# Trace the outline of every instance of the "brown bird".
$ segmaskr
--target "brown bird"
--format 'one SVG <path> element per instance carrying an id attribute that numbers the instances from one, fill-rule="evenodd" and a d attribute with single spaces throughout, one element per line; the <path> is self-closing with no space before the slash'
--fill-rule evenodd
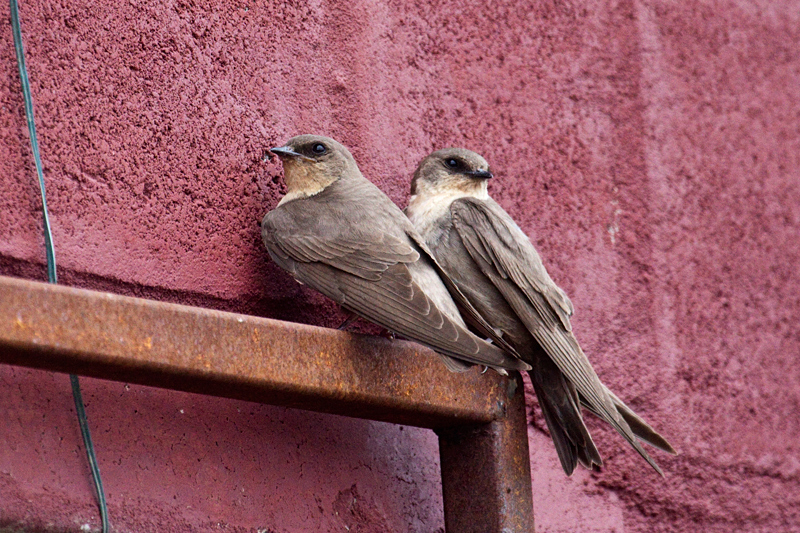
<path id="1" fill-rule="evenodd" d="M 469 150 L 454 148 L 436 151 L 421 161 L 413 177 L 410 200 L 406 213 L 442 267 L 474 307 L 532 368 L 529 374 L 564 471 L 570 476 L 579 462 L 588 468 L 603 463 L 581 415 L 581 404 L 615 428 L 657 472 L 663 473 L 639 443 L 637 438 L 669 453 L 676 453 L 668 442 L 602 384 L 573 334 L 570 322 L 573 306 L 566 294 L 553 282 L 530 240 L 506 212 L 488 195 L 487 180 L 493 176 L 484 158 Z"/>
<path id="2" fill-rule="evenodd" d="M 301 282 L 319 291 L 350 311 L 385 328 L 430 347 L 440 354 L 450 370 L 465 370 L 471 364 L 487 365 L 500 371 L 529 369 L 528 365 L 514 356 L 512 348 L 503 342 L 457 290 L 448 279 L 440 277 L 440 268 L 419 235 L 399 208 L 373 184 L 363 177 L 353 157 L 345 147 L 329 137 L 302 135 L 290 139 L 285 146 L 271 149 L 283 162 L 287 192 L 276 208 L 265 215 L 262 222 L 262 237 L 272 259 Z M 468 330 L 459 309 L 467 316 L 481 334 L 495 338 L 502 348 L 485 341 Z"/>

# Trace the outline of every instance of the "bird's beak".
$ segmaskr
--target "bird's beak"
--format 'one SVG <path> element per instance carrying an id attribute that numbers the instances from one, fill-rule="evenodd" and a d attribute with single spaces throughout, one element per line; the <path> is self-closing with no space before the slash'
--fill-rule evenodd
<path id="1" fill-rule="evenodd" d="M 295 159 L 293 158 L 302 159 L 311 159 L 301 154 L 296 152 L 287 146 L 282 146 L 269 149 L 270 152 L 273 153 L 283 160 L 283 159 L 288 158 Z"/>
<path id="2" fill-rule="evenodd" d="M 472 177 L 482 179 L 489 179 L 493 177 L 493 175 L 490 171 L 486 170 L 477 170 L 473 171 L 466 172 L 466 174 Z"/>

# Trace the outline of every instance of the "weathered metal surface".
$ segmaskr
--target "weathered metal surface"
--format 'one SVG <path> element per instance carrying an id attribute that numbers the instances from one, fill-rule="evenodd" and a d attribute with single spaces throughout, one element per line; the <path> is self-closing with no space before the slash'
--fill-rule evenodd
<path id="1" fill-rule="evenodd" d="M 478 368 L 462 374 L 449 373 L 429 349 L 410 343 L 273 320 L 59 286 L 0 276 L 0 362 L 94 377 L 396 423 L 430 427 L 487 422 L 502 414 L 497 399 L 503 396 L 508 380 L 490 371 L 482 375 Z"/>
<path id="2" fill-rule="evenodd" d="M 507 394 L 501 402 L 506 415 L 491 423 L 472 426 L 453 427 L 435 430 L 439 437 L 446 527 L 447 532 L 472 533 L 501 532 L 505 533 L 534 532 L 531 480 L 524 397 L 522 380 L 518 374 L 516 380 L 508 380 Z"/>
<path id="3" fill-rule="evenodd" d="M 235 314 L 78 289 L 0 276 L 0 362 L 120 381 L 436 429 L 440 443 L 446 526 L 448 532 L 512 532 L 533 531 L 532 503 L 525 412 L 521 378 L 506 379 L 491 371 L 481 375 L 479 368 L 460 374 L 449 373 L 430 350 L 417 344 Z"/>

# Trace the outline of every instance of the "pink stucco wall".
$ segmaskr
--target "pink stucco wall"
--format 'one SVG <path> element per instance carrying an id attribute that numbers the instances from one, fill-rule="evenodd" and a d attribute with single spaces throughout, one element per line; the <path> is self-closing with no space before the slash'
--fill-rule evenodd
<path id="1" fill-rule="evenodd" d="M 280 164 L 262 159 L 266 148 L 304 131 L 330 134 L 351 147 L 364 172 L 396 202 L 405 205 L 410 171 L 432 149 L 459 144 L 485 154 L 496 173 L 491 192 L 533 238 L 554 277 L 576 303 L 575 329 L 603 380 L 668 436 L 682 455 L 657 457 L 668 476 L 662 481 L 608 429 L 591 423 L 607 467 L 564 478 L 540 418 L 533 418 L 530 435 L 537 531 L 658 532 L 800 531 L 800 275 L 800 1 L 788 0 L 464 2 L 322 1 L 308 3 L 179 1 L 125 3 L 23 0 L 22 17 L 61 276 L 65 284 L 329 326 L 343 318 L 330 301 L 296 284 L 267 260 L 256 222 L 281 196 Z M 436 439 L 428 431 L 87 379 L 84 391 L 115 530 L 129 532 L 198 531 L 289 531 L 432 532 L 443 528 Z M 60 531 L 99 525 L 66 376 L 5 366 L 0 367 L 0 525 Z M 0 264 L 0 273 L 44 280 L 41 222 L 6 5 L 0 3 Z"/>

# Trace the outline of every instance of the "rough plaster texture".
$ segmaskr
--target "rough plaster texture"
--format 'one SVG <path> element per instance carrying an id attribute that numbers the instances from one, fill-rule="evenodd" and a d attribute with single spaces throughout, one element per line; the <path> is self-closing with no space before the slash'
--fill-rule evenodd
<path id="1" fill-rule="evenodd" d="M 682 454 L 676 458 L 657 455 L 668 477 L 659 480 L 610 430 L 591 422 L 607 467 L 564 478 L 539 417 L 532 416 L 531 441 L 537 531 L 658 532 L 800 531 L 800 337 L 795 326 L 800 320 L 800 1 L 790 0 L 464 2 L 321 1 L 288 3 L 175 1 L 114 3 L 23 1 L 22 16 L 62 283 L 329 326 L 343 317 L 328 300 L 295 284 L 272 264 L 260 244 L 256 222 L 281 194 L 280 165 L 263 157 L 266 149 L 299 132 L 329 133 L 351 147 L 365 174 L 404 206 L 411 169 L 429 150 L 458 144 L 483 152 L 498 176 L 491 191 L 534 239 L 550 270 L 576 304 L 575 329 L 602 378 L 669 437 Z M 88 409 L 116 531 L 434 532 L 443 526 L 435 438 L 426 431 L 84 379 Z M 0 526 L 76 531 L 84 524 L 98 525 L 66 376 L 2 366 L 0 373 Z M 9 26 L 0 26 L 0 273 L 43 280 L 41 222 Z M 8 20 L 7 6 L 0 4 L 0 20 Z"/>

